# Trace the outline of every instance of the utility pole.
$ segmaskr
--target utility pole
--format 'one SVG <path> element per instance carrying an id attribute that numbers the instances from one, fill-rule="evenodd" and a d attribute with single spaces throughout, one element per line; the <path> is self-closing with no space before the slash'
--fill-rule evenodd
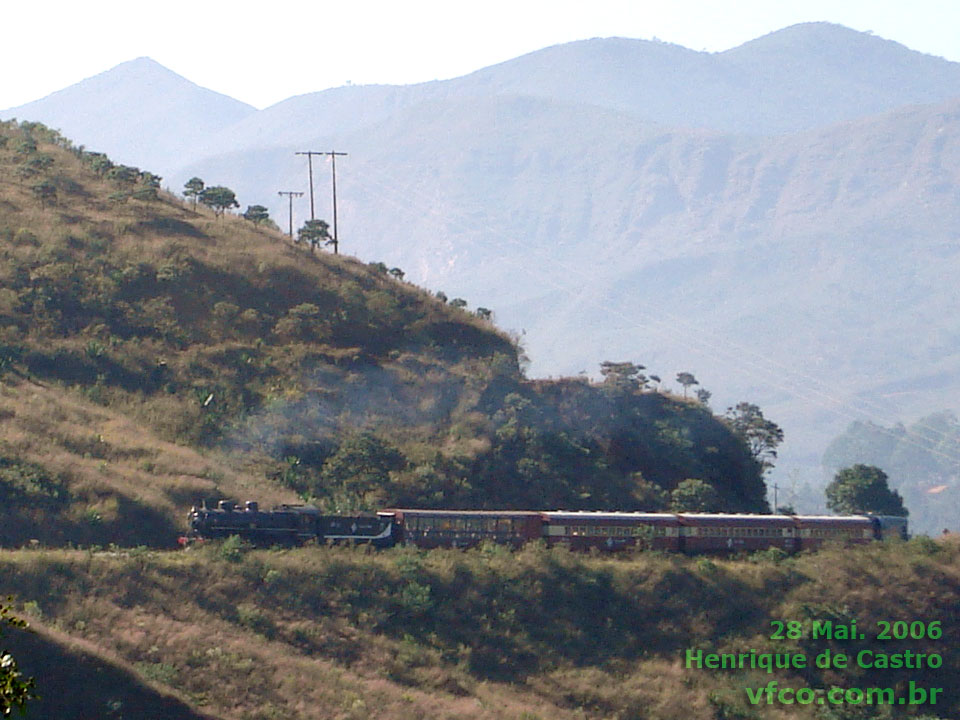
<path id="1" fill-rule="evenodd" d="M 306 155 L 308 158 L 308 172 L 309 184 L 310 200 L 311 220 L 315 220 L 314 189 L 312 167 L 312 156 L 325 154 L 326 153 L 315 151 L 305 151 L 301 152 L 295 152 L 296 155 Z"/>
<path id="2" fill-rule="evenodd" d="M 293 228 L 292 221 L 292 201 L 294 196 L 299 197 L 303 196 L 304 192 L 288 191 L 278 191 L 278 195 L 282 196 L 286 194 L 289 198 L 289 236 L 292 240 L 293 237 L 292 232 Z"/>
<path id="3" fill-rule="evenodd" d="M 774 502 L 773 513 L 777 515 L 778 501 L 778 490 L 779 488 L 776 482 L 772 485 L 774 492 Z"/>
<path id="4" fill-rule="evenodd" d="M 337 208 L 336 183 L 336 156 L 346 156 L 348 153 L 340 152 L 330 151 L 322 153 L 331 157 L 332 171 L 333 214 L 333 238 L 334 254 L 338 254 Z"/>
<path id="5" fill-rule="evenodd" d="M 336 165 L 335 160 L 336 156 L 347 156 L 346 152 L 326 151 L 297 151 L 295 155 L 306 155 L 308 158 L 308 173 L 310 193 L 311 215 L 311 220 L 315 220 L 315 212 L 312 164 L 312 155 L 326 155 L 331 157 L 332 167 L 333 214 L 333 236 L 332 241 L 334 248 L 334 254 L 338 254 L 337 206 L 336 187 Z"/>

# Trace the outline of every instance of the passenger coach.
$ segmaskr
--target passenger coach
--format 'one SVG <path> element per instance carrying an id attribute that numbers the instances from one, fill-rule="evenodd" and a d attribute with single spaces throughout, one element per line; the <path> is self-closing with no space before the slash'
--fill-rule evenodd
<path id="1" fill-rule="evenodd" d="M 680 523 L 677 515 L 664 513 L 596 512 L 571 512 L 556 511 L 541 513 L 544 519 L 543 536 L 549 545 L 565 545 L 574 550 L 586 550 L 592 548 L 607 550 L 625 549 L 637 546 L 654 549 L 675 551 L 679 549 L 679 539 Z"/>
<path id="2" fill-rule="evenodd" d="M 398 530 L 397 542 L 408 543 L 424 548 L 445 547 L 471 547 L 488 540 L 496 543 L 509 544 L 517 547 L 541 537 L 542 513 L 521 511 L 455 511 L 400 509 L 389 509 L 378 513 L 379 518 L 391 518 Z"/>
<path id="3" fill-rule="evenodd" d="M 853 544 L 869 543 L 875 539 L 881 539 L 879 531 L 879 521 L 870 516 L 860 515 L 858 516 L 798 516 L 794 518 L 796 524 L 799 549 L 817 549 L 827 542 L 839 542 Z"/>
<path id="4" fill-rule="evenodd" d="M 689 514 L 685 513 L 677 516 L 681 525 L 680 550 L 687 552 L 729 552 L 761 550 L 776 546 L 790 553 L 797 550 L 795 517 L 782 515 L 716 514 Z"/>

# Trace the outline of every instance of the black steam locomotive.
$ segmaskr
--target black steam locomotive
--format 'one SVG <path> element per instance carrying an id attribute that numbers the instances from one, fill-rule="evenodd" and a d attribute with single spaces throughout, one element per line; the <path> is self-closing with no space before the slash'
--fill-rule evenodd
<path id="1" fill-rule="evenodd" d="M 269 511 L 260 511 L 256 501 L 238 507 L 230 501 L 220 501 L 216 508 L 193 508 L 189 517 L 190 532 L 183 542 L 193 539 L 220 538 L 236 535 L 255 544 L 298 544 L 306 541 L 368 543 L 380 548 L 406 543 L 419 547 L 471 547 L 487 541 L 518 547 L 535 539 L 577 550 L 597 549 L 611 552 L 639 546 L 658 550 L 695 553 L 753 551 L 777 547 L 789 553 L 818 548 L 827 543 L 859 544 L 907 537 L 907 518 L 875 515 L 825 516 L 683 513 L 527 511 L 493 511 L 389 509 L 378 512 L 376 516 L 346 516 L 324 515 L 315 507 L 308 505 L 281 505 Z"/>
<path id="2" fill-rule="evenodd" d="M 395 545 L 393 521 L 389 518 L 362 516 L 355 517 L 322 515 L 317 507 L 306 505 L 281 505 L 269 511 L 261 511 L 257 502 L 249 501 L 239 508 L 232 502 L 222 500 L 212 509 L 203 504 L 192 509 L 188 518 L 190 530 L 183 543 L 195 539 L 225 538 L 234 535 L 257 544 L 297 544 L 312 540 L 336 542 L 356 542 L 371 543 L 380 548 Z"/>

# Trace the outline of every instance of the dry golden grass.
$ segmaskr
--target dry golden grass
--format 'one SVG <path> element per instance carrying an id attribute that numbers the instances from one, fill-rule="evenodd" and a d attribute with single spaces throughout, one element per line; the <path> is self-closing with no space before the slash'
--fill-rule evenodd
<path id="1" fill-rule="evenodd" d="M 367 549 L 325 548 L 246 552 L 238 562 L 225 562 L 215 545 L 185 553 L 140 552 L 17 551 L 0 554 L 0 593 L 16 590 L 19 604 L 42 623 L 90 645 L 163 688 L 173 689 L 195 706 L 224 718 L 500 718 L 512 720 L 610 718 L 660 720 L 743 718 L 815 718 L 817 708 L 749 706 L 743 686 L 763 686 L 770 678 L 764 673 L 687 670 L 680 661 L 688 645 L 730 652 L 738 648 L 770 649 L 770 619 L 803 619 L 806 606 L 818 612 L 845 604 L 867 626 L 878 618 L 937 618 L 944 622 L 944 640 L 925 644 L 944 654 L 945 668 L 960 660 L 955 598 L 960 587 L 960 546 L 913 543 L 892 548 L 834 549 L 777 563 L 767 559 L 718 561 L 709 566 L 699 559 L 643 554 L 618 558 L 591 558 L 533 548 L 519 552 L 371 552 Z M 571 610 L 558 599 L 566 582 L 592 587 L 610 577 L 608 598 L 584 596 L 582 603 L 598 603 L 581 631 L 601 633 L 604 613 L 613 613 L 621 633 L 655 638 L 665 631 L 665 644 L 609 657 L 602 646 L 584 653 L 576 628 L 563 629 Z M 501 650 L 506 656 L 527 642 L 538 649 L 538 663 L 509 678 L 494 679 L 469 666 L 471 650 L 484 643 L 485 625 L 500 614 Z M 463 620 L 457 632 L 430 625 L 430 617 L 396 613 L 396 591 L 412 579 L 431 585 L 437 605 L 430 611 Z M 807 680 L 781 671 L 774 677 L 784 686 L 826 683 L 896 685 L 903 677 L 822 674 Z M 939 711 L 949 718 L 960 700 L 947 675 L 912 671 L 909 679 L 949 689 Z M 536 627 L 516 627 L 503 618 L 514 613 L 569 636 L 570 641 L 535 646 Z M 739 614 L 753 602 L 761 612 Z M 875 588 L 865 578 L 882 580 Z"/>
<path id="2" fill-rule="evenodd" d="M 94 513 L 104 525 L 131 522 L 131 517 L 118 517 L 124 500 L 165 516 L 172 530 L 184 527 L 187 508 L 203 497 L 257 498 L 266 505 L 297 501 L 296 494 L 263 481 L 262 469 L 244 471 L 227 455 L 214 451 L 202 452 L 161 439 L 145 425 L 138 423 L 117 409 L 96 405 L 62 387 L 8 376 L 0 385 L 0 449 L 3 455 L 34 463 L 68 479 L 69 490 L 75 499 L 70 511 L 75 519 Z M 171 545 L 175 540 L 174 531 L 164 538 L 144 531 L 139 544 Z M 135 538 L 138 528 L 127 528 L 127 543 Z M 98 540 L 77 537 L 74 542 L 95 542 Z"/>
<path id="3" fill-rule="evenodd" d="M 36 592 L 44 585 L 34 571 L 54 573 L 57 598 L 37 598 L 26 606 L 43 615 L 29 619 L 43 627 L 51 625 L 104 658 L 135 669 L 168 691 L 173 690 L 199 708 L 226 718 L 351 719 L 369 718 L 414 719 L 425 717 L 477 719 L 537 717 L 583 718 L 581 711 L 560 707 L 520 686 L 466 680 L 469 690 L 451 680 L 451 671 L 435 667 L 436 683 L 417 688 L 384 677 L 384 656 L 397 652 L 397 643 L 336 622 L 315 633 L 341 656 L 325 657 L 322 652 L 304 652 L 288 642 L 269 639 L 224 616 L 230 607 L 211 607 L 177 591 L 177 569 L 197 571 L 195 556 L 140 556 L 150 570 L 133 589 L 134 577 L 125 572 L 113 573 L 110 567 L 137 562 L 137 558 L 62 552 L 9 554 L 1 560 L 7 580 L 18 581 L 23 592 Z M 86 595 L 80 589 L 92 581 L 98 589 Z M 23 573 L 9 574 L 16 564 Z M 323 634 L 340 635 L 338 639 L 323 638 Z M 41 693 L 44 689 L 42 675 L 38 680 Z M 456 692 L 443 691 L 444 684 Z M 220 571 L 210 578 L 215 583 Z"/>

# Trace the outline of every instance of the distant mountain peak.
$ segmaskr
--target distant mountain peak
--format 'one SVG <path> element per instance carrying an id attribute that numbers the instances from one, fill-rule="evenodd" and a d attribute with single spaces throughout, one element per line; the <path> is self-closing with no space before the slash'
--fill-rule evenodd
<path id="1" fill-rule="evenodd" d="M 0 112 L 0 117 L 15 117 L 39 121 L 56 128 L 80 143 L 107 152 L 117 161 L 135 164 L 155 170 L 164 167 L 171 157 L 179 157 L 191 143 L 198 143 L 256 111 L 252 106 L 196 84 L 149 57 L 141 56 L 124 62 L 38 100 Z"/>
<path id="2" fill-rule="evenodd" d="M 128 66 L 135 66 L 135 65 L 147 67 L 154 67 L 169 71 L 166 67 L 162 65 L 149 56 L 141 56 L 121 63 L 115 67 Z"/>
<path id="3" fill-rule="evenodd" d="M 140 81 L 165 82 L 193 88 L 198 87 L 194 82 L 170 69 L 148 56 L 142 56 L 128 60 L 77 84 L 87 83 L 108 82 L 112 84 L 117 82 Z"/>
<path id="4" fill-rule="evenodd" d="M 837 52 L 842 55 L 848 55 L 851 51 L 872 48 L 874 52 L 896 52 L 918 56 L 924 55 L 897 42 L 874 35 L 872 31 L 859 31 L 839 24 L 822 21 L 795 24 L 772 32 L 747 42 L 722 54 L 736 54 L 740 52 L 771 50 L 815 53 L 822 52 Z"/>

